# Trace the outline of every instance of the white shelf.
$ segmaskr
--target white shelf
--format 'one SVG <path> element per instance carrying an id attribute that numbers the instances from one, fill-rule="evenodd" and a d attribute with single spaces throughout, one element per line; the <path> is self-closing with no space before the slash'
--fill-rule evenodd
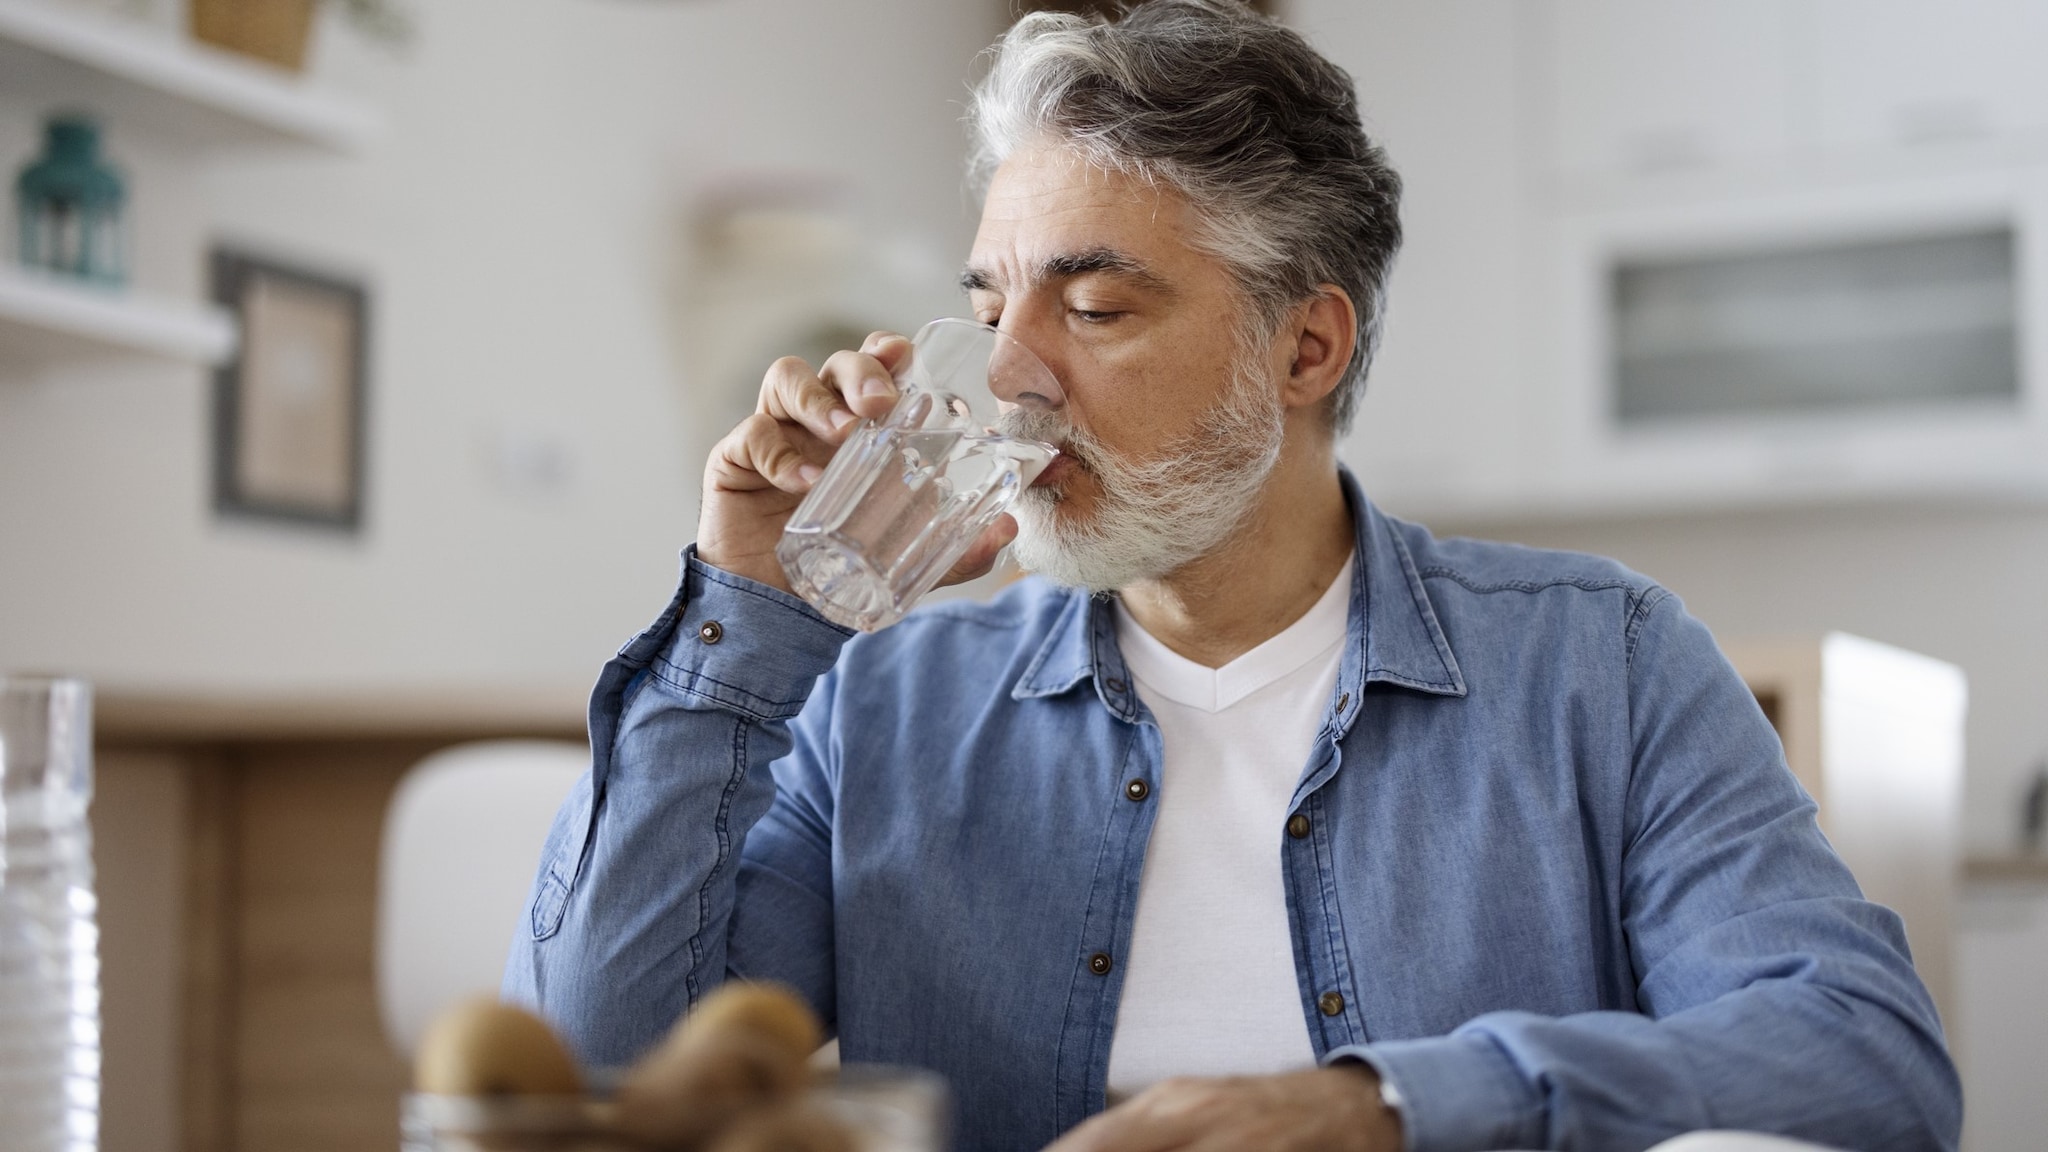
<path id="1" fill-rule="evenodd" d="M 29 364 L 112 355 L 150 356 L 217 366 L 236 351 L 239 336 L 234 318 L 222 308 L 161 301 L 120 291 L 80 285 L 18 266 L 0 265 L 0 361 Z"/>
<path id="2" fill-rule="evenodd" d="M 380 131 L 377 115 L 355 101 L 313 86 L 284 70 L 189 40 L 139 22 L 47 0 L 0 0 L 0 91 L 32 100 L 41 108 L 84 108 L 123 128 L 206 147 L 297 143 L 346 152 L 364 148 Z"/>

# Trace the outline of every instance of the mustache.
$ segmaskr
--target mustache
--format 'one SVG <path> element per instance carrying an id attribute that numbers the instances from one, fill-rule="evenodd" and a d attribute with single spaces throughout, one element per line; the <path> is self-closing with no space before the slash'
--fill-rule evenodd
<path id="1" fill-rule="evenodd" d="M 1018 407 L 1000 413 L 995 429 L 1002 435 L 1016 439 L 1032 440 L 1051 445 L 1083 467 L 1091 470 L 1098 458 L 1098 449 L 1089 435 L 1076 428 L 1061 411 Z"/>
<path id="2" fill-rule="evenodd" d="M 1073 431 L 1071 423 L 1063 414 L 1052 410 L 1020 407 L 1011 407 L 998 415 L 996 430 L 1001 434 L 1014 438 L 1037 440 L 1048 443 L 1055 443 L 1070 436 Z"/>

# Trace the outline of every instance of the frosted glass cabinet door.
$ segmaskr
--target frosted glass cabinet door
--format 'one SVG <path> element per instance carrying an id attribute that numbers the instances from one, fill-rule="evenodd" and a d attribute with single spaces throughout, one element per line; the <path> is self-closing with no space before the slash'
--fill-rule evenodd
<path id="1" fill-rule="evenodd" d="M 1793 27 L 1797 6 L 1778 0 L 1551 0 L 1542 8 L 1540 49 L 1549 92 L 1550 155 L 1559 176 L 1607 175 L 1727 163 L 1785 155 L 1793 151 Z"/>
<path id="2" fill-rule="evenodd" d="M 1819 146 L 1836 151 L 1919 145 L 2048 132 L 2048 4 L 2040 0 L 1814 0 L 1814 77 Z"/>
<path id="3" fill-rule="evenodd" d="M 1797 413 L 1843 415 L 1889 410 L 1927 413 L 2015 409 L 2019 399 L 2014 230 L 2008 225 L 1949 232 L 1622 263 L 1614 273 L 1615 415 L 1623 426 L 1734 416 L 1767 417 Z"/>

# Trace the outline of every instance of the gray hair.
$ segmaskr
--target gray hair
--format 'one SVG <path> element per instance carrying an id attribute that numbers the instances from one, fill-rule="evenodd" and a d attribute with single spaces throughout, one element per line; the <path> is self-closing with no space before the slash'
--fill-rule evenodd
<path id="1" fill-rule="evenodd" d="M 1358 340 L 1344 378 L 1328 403 L 1333 430 L 1348 432 L 1362 399 L 1367 371 L 1380 342 L 1387 283 L 1401 240 L 1398 176 L 1363 130 L 1351 77 L 1312 49 L 1300 35 L 1232 0 L 1149 0 L 1114 21 L 1061 13 L 1027 14 L 988 52 L 990 71 L 974 89 L 968 119 L 974 139 L 968 175 L 983 193 L 999 164 L 1016 150 L 1050 137 L 1092 165 L 1168 186 L 1186 198 L 1197 222 L 1192 244 L 1228 265 L 1257 322 L 1270 334 L 1290 309 L 1332 283 L 1346 290 L 1358 312 Z"/>

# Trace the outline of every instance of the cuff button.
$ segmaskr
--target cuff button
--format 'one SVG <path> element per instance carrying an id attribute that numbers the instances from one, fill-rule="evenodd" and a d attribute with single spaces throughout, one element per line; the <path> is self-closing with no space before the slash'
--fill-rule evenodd
<path id="1" fill-rule="evenodd" d="M 723 628 L 719 622 L 713 620 L 704 622 L 698 629 L 698 634 L 701 641 L 708 645 L 715 645 L 723 639 Z"/>

